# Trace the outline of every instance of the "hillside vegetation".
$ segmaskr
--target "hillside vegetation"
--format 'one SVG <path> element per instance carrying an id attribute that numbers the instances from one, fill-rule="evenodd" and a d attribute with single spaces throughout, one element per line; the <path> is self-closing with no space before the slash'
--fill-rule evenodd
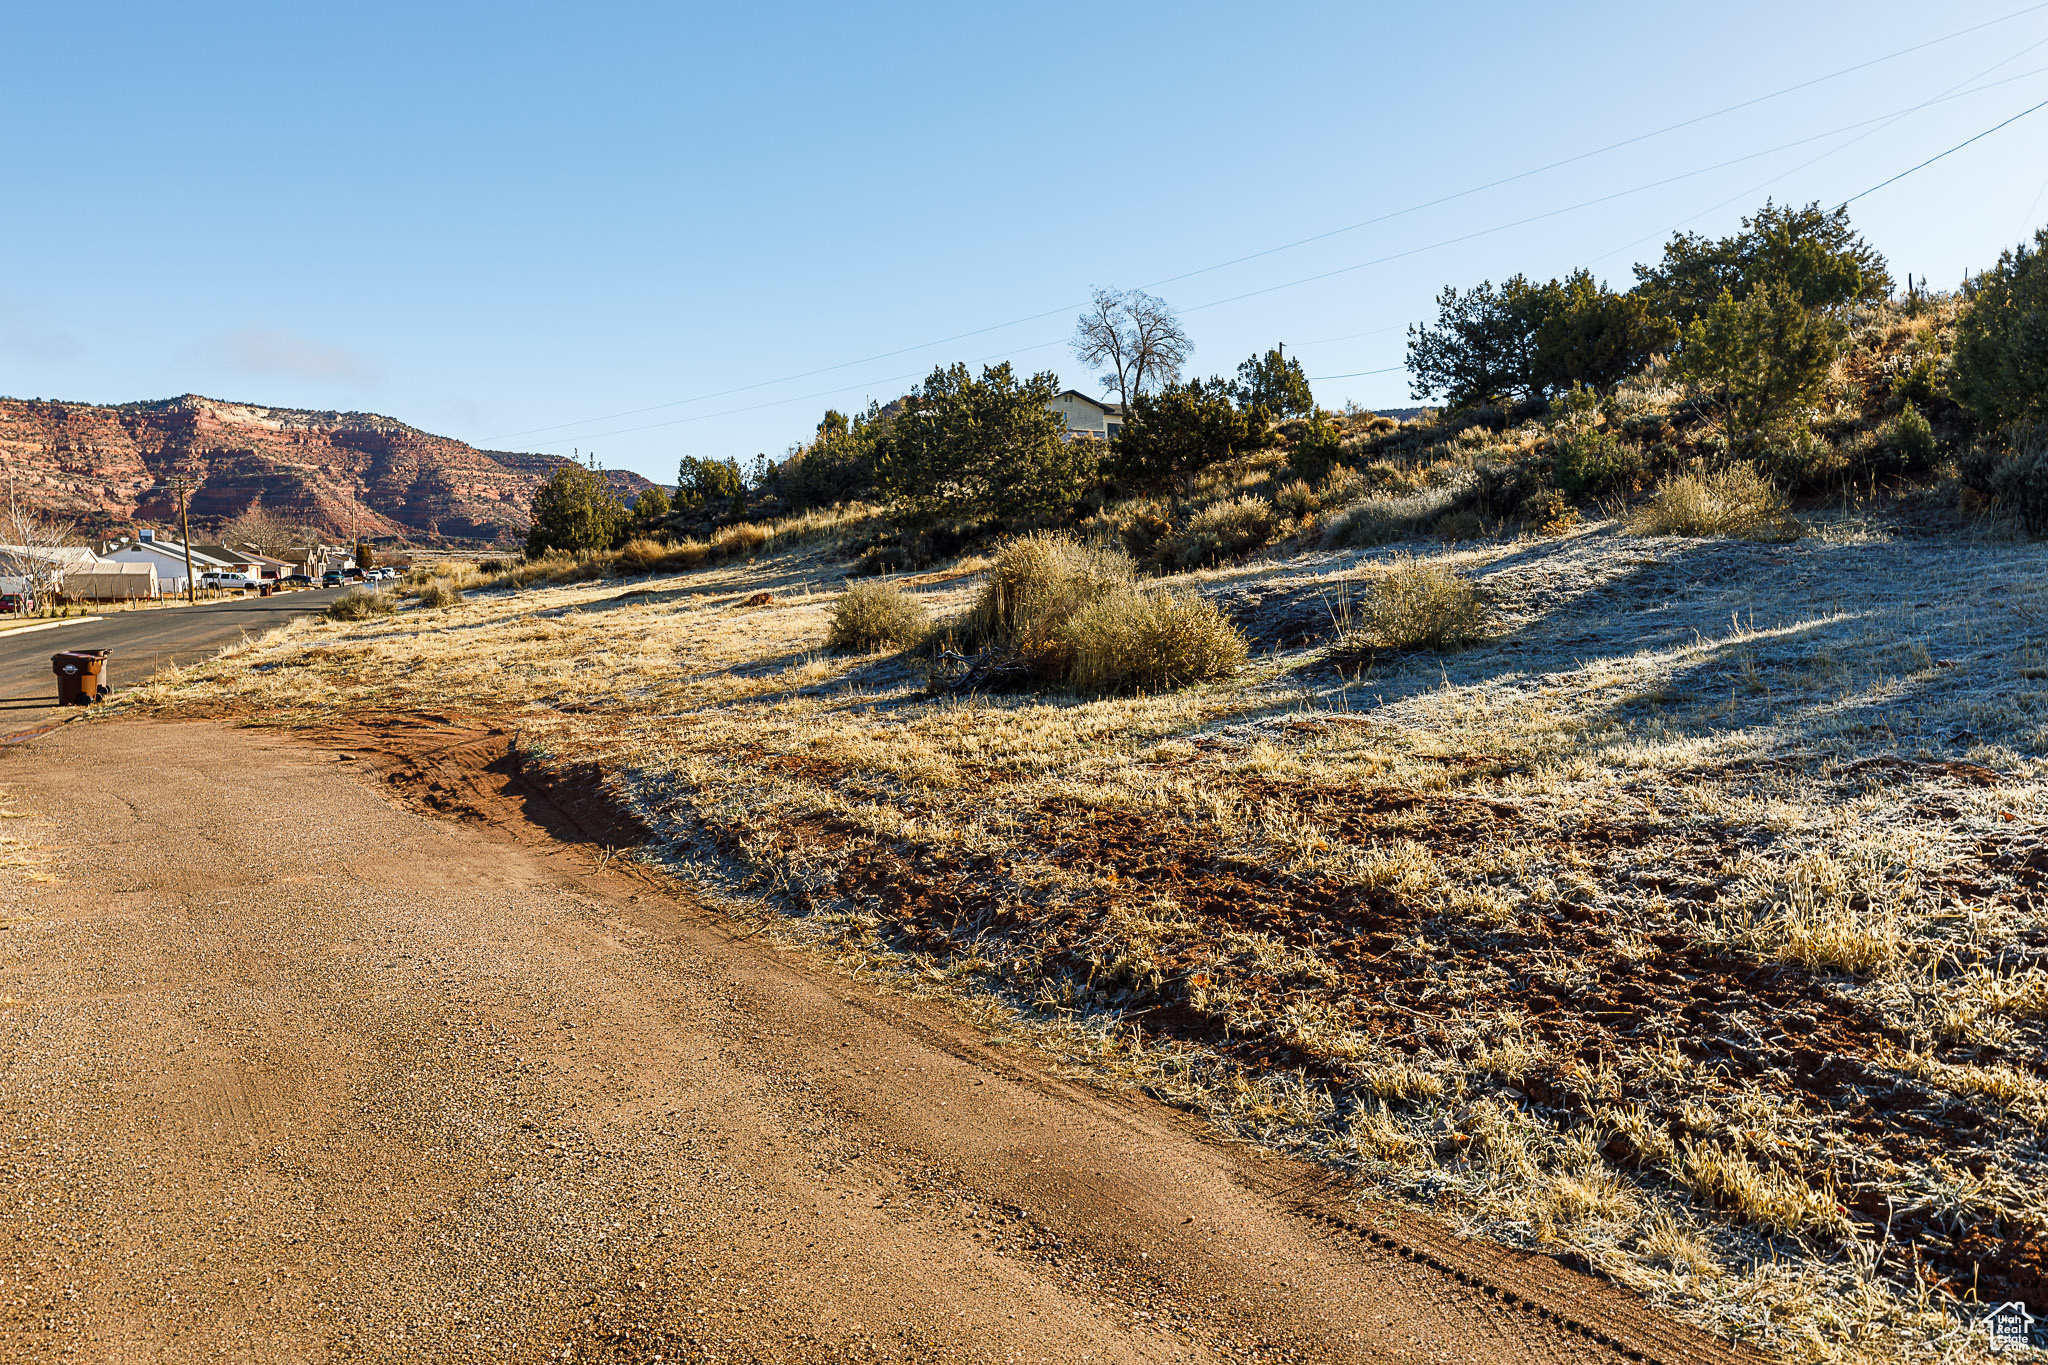
<path id="1" fill-rule="evenodd" d="M 2048 398 L 2048 236 L 2008 254 L 1955 295 L 1896 288 L 1880 254 L 1853 230 L 1844 212 L 1766 206 L 1725 239 L 1678 235 L 1623 294 L 1582 273 L 1540 285 L 1520 277 L 1442 293 L 1437 318 L 1410 329 L 1409 366 L 1417 392 L 1444 404 L 1412 422 L 1316 407 L 1298 363 L 1274 352 L 1246 361 L 1233 381 L 1154 374 L 1115 441 L 1066 441 L 1044 402 L 1060 387 L 1056 376 L 944 367 L 902 400 L 851 417 L 828 411 L 813 440 L 744 477 L 735 463 L 685 459 L 678 492 L 626 509 L 592 478 L 564 470 L 537 506 L 529 553 L 600 554 L 635 538 L 687 548 L 744 526 L 835 508 L 861 572 L 889 572 L 937 563 L 1019 531 L 1056 529 L 1124 551 L 1155 575 L 1226 563 L 1273 547 L 1358 547 L 1410 537 L 1463 540 L 1528 530 L 1555 535 L 1590 513 L 1665 502 L 1664 524 L 1768 536 L 1794 533 L 1786 507 L 1881 499 L 1921 526 L 2048 531 Z"/>

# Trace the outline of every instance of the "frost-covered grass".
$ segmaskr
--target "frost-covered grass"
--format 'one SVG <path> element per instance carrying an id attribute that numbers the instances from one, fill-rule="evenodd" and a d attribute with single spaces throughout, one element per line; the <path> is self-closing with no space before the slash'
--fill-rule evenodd
<path id="1" fill-rule="evenodd" d="M 1567 1248 L 1689 1318 L 1803 1359 L 1973 1354 L 1952 1245 L 1969 1232 L 2048 1226 L 2043 1053 L 2048 927 L 2037 907 L 2048 821 L 2048 576 L 2029 545 L 1895 537 L 1880 523 L 1837 518 L 1787 543 L 1638 536 L 1605 522 L 1556 539 L 1477 542 L 1435 552 L 1332 550 L 1174 578 L 1227 609 L 1255 640 L 1251 662 L 1234 680 L 1152 697 L 1023 693 L 932 701 L 907 661 L 824 651 L 843 580 L 833 562 L 792 554 L 640 582 L 478 590 L 447 606 L 348 625 L 307 622 L 137 693 L 124 706 L 224 701 L 283 724 L 433 695 L 436 709 L 515 720 L 528 751 L 604 762 L 660 834 L 648 855 L 849 969 L 970 1000 L 984 1022 L 1040 1044 L 1086 1075 L 1145 1088 L 1244 1138 L 1299 1150 L 1354 1172 L 1362 1191 L 1414 1201 L 1485 1237 Z M 1412 561 L 1474 585 L 1486 622 L 1460 649 L 1332 655 L 1337 604 Z M 973 564 L 903 579 L 941 620 L 967 612 L 983 583 Z"/>

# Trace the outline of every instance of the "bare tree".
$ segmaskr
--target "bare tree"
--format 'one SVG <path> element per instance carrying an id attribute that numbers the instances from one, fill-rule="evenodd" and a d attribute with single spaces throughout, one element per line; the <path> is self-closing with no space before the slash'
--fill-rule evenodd
<path id="1" fill-rule="evenodd" d="M 1172 309 L 1162 300 L 1138 290 L 1093 289 L 1089 307 L 1080 315 L 1072 345 L 1083 364 L 1105 367 L 1099 383 L 1116 390 L 1126 407 L 1138 394 L 1154 391 L 1176 381 L 1194 348 Z"/>
<path id="2" fill-rule="evenodd" d="M 315 538 L 312 531 L 302 524 L 267 510 L 258 502 L 221 527 L 221 543 L 243 546 L 267 557 L 278 558 L 285 551 L 310 544 Z"/>
<path id="3" fill-rule="evenodd" d="M 73 543 L 74 523 L 53 519 L 32 507 L 18 485 L 13 461 L 4 461 L 5 503 L 0 509 L 0 578 L 17 579 L 39 601 L 47 597 L 59 582 L 65 563 L 59 552 Z"/>

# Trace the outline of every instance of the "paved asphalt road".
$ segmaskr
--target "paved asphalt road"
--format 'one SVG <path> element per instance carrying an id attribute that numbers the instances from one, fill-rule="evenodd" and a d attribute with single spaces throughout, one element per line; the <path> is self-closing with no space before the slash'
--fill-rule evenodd
<path id="1" fill-rule="evenodd" d="M 247 634 L 259 634 L 300 615 L 320 611 L 344 589 L 329 588 L 171 608 L 115 612 L 98 621 L 23 632 L 0 631 L 0 731 L 33 722 L 54 705 L 56 680 L 49 659 L 64 649 L 111 649 L 110 676 L 115 690 L 135 685 L 162 667 L 202 659 Z"/>

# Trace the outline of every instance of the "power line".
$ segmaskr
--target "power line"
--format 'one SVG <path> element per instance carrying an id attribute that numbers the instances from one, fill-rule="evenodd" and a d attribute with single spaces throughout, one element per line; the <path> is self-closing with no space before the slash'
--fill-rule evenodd
<path id="1" fill-rule="evenodd" d="M 2046 3 L 2025 8 L 1994 20 L 1817 77 L 1649 132 L 1446 196 L 1264 250 L 1160 280 L 1144 288 L 1154 288 L 1322 240 L 1450 202 L 1624 148 L 1851 74 L 2047 7 Z"/>
<path id="2" fill-rule="evenodd" d="M 1406 369 L 1406 365 L 1397 365 L 1385 368 L 1337 375 L 1308 377 L 1309 382 L 1317 382 L 1375 375 L 1397 372 Z"/>
<path id="3" fill-rule="evenodd" d="M 1237 258 L 1158 280 L 1139 287 L 1152 289 L 1391 220 L 1637 144 L 1918 52 L 2048 8 L 2048 0 L 2041 1 L 2006 14 L 1926 41 L 1593 150 L 1448 195 Z M 1039 320 L 1085 305 L 1071 303 L 1018 318 L 854 360 L 682 399 L 575 421 L 505 433 L 491 439 L 502 440 L 589 425 L 743 393 L 895 357 Z"/>
<path id="4" fill-rule="evenodd" d="M 1760 151 L 1746 154 L 1707 166 L 1636 186 L 1501 224 L 1429 243 L 1366 261 L 1286 282 L 1195 305 L 1181 311 L 1185 313 L 1191 313 L 1311 283 L 1417 255 L 1523 226 L 1651 190 L 1757 159 L 1874 124 L 1886 126 L 1911 113 L 1948 100 L 1961 97 L 1957 92 L 1961 89 L 1960 85 L 1931 99 L 1899 110 L 1843 125 L 1825 132 L 1797 139 Z M 538 443 L 542 448 L 574 441 L 594 440 L 658 429 L 766 409 L 791 403 L 868 389 L 880 384 L 888 384 L 916 378 L 919 371 L 867 380 L 860 383 L 830 389 L 716 412 L 683 417 L 621 429 L 582 436 L 564 437 L 555 441 Z M 1031 346 L 1000 351 L 981 358 L 983 362 L 1006 356 L 1024 354 L 1062 344 L 1059 338 L 1050 341 L 1038 343 Z M 2048 71 L 2048 67 L 2042 67 L 1964 93 L 1975 94 Z M 1789 171 L 1773 177 L 1763 184 L 1768 184 L 1798 171 L 1842 150 L 1852 143 L 1846 143 Z M 1326 379 L 1335 379 L 1390 372 L 1404 367 L 1396 366 L 1385 370 L 1360 372 L 1356 375 L 1337 375 L 1320 377 Z M 1357 336 L 1372 335 L 1394 330 L 1403 323 L 1353 335 Z M 623 416 L 659 410 L 681 404 L 669 404 L 618 415 Z M 864 362 L 849 362 L 846 366 L 829 367 L 825 370 L 811 371 L 806 374 L 826 373 L 831 369 L 847 367 Z M 1964 81 L 1961 85 L 1968 85 L 1990 70 L 1996 70 L 1995 66 Z M 963 336 L 977 335 L 1000 328 L 984 328 L 974 332 L 959 334 Z M 1998 65 L 2003 65 L 2030 50 L 2031 47 L 2001 61 Z M 921 348 L 913 347 L 885 354 L 889 356 L 898 355 Z M 768 382 L 746 387 L 752 389 L 783 381 L 766 381 Z M 725 394 L 748 391 L 746 389 L 724 390 Z M 1035 315 L 1041 317 L 1065 310 L 1061 309 Z M 1643 238 L 1629 246 L 1637 245 L 1651 238 Z M 1710 208 L 1701 213 L 1714 211 Z M 1617 254 L 1610 251 L 1604 255 Z M 1592 260 L 1605 259 L 1601 256 Z M 1730 199 L 1722 202 L 1734 202 Z M 699 400 L 682 400 L 686 402 Z"/>
<path id="5" fill-rule="evenodd" d="M 1630 196 L 1828 138 L 1865 125 L 1899 117 L 1955 96 L 1954 92 L 1889 115 L 1881 115 L 1700 168 L 1490 227 L 1346 266 L 1195 305 L 1180 311 L 1191 313 L 1316 282 L 1544 220 Z M 2047 67 L 2026 74 L 2040 74 Z"/>
<path id="6" fill-rule="evenodd" d="M 1841 201 L 1843 207 L 1900 180 L 2036 111 L 2048 106 L 2048 101 L 2042 101 L 1963 141 L 1859 193 Z"/>
<path id="7" fill-rule="evenodd" d="M 1686 217 L 1671 229 L 1674 233 L 1687 222 L 1694 221 L 1738 201 L 1752 198 L 1758 192 L 1845 150 L 1849 147 L 1892 126 L 1908 115 L 1933 105 L 1969 95 L 1983 93 L 2033 76 L 2048 68 L 2036 68 L 1984 85 L 1975 85 L 1985 76 L 2047 43 L 2043 38 L 1996 62 L 1922 103 L 1873 120 L 1878 125 L 1786 171 L 1779 173 Z M 1630 251 L 1662 234 L 1653 234 L 1632 241 L 1588 260 L 1587 265 Z M 1836 132 L 1846 131 L 1859 125 L 1849 125 Z"/>

